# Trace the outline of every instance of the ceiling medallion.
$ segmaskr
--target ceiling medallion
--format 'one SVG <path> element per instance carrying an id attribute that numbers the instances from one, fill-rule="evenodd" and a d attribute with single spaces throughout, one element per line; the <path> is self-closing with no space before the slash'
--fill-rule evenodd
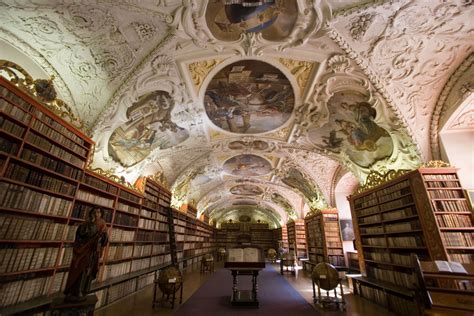
<path id="1" fill-rule="evenodd" d="M 195 91 L 199 91 L 204 80 L 209 72 L 216 66 L 222 62 L 222 60 L 217 59 L 213 59 L 211 60 L 205 60 L 192 63 L 188 65 L 188 67 L 191 73 L 192 77 L 192 79 L 197 90 Z"/>
<path id="2" fill-rule="evenodd" d="M 211 80 L 206 91 L 204 101 L 205 110 L 211 122 L 220 128 L 229 132 L 241 134 L 252 134 L 269 132 L 283 126 L 289 119 L 294 107 L 295 99 L 291 83 L 280 70 L 271 65 L 261 61 L 251 60 L 243 60 L 229 65 L 220 70 Z"/>
<path id="3" fill-rule="evenodd" d="M 290 70 L 290 72 L 295 76 L 298 86 L 302 92 L 306 86 L 308 80 L 312 70 L 313 70 L 315 63 L 304 61 L 293 60 L 293 59 L 280 58 L 279 61 Z"/>

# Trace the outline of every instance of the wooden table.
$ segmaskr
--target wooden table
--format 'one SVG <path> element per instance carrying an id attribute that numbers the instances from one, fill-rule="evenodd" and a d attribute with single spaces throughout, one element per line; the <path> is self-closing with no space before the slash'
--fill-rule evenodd
<path id="1" fill-rule="evenodd" d="M 257 295 L 258 291 L 258 286 L 257 279 L 259 271 L 265 268 L 265 262 L 225 262 L 224 267 L 230 270 L 233 277 L 233 283 L 231 301 L 232 306 L 247 306 L 258 307 L 259 303 Z M 243 275 L 252 277 L 252 290 L 239 290 L 237 284 L 238 286 L 238 277 Z"/>

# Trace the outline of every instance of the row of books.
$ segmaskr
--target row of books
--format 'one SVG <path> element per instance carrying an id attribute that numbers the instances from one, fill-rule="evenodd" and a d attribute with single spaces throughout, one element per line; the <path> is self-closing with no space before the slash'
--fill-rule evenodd
<path id="1" fill-rule="evenodd" d="M 379 268 L 368 264 L 366 268 L 367 275 L 376 279 L 388 282 L 404 287 L 409 288 L 413 288 L 416 283 L 416 277 L 411 269 L 408 270 L 406 274 L 400 271 Z"/>
<path id="2" fill-rule="evenodd" d="M 25 160 L 34 164 L 50 170 L 72 179 L 77 180 L 81 180 L 83 176 L 84 172 L 82 170 L 75 167 L 62 161 L 48 157 L 36 151 L 26 148 L 24 148 L 21 153 L 21 158 Z"/>
<path id="3" fill-rule="evenodd" d="M 53 241 L 59 241 L 63 240 L 68 241 L 74 241 L 77 226 L 74 226 L 55 222 L 48 220 L 37 220 L 26 217 L 14 216 L 16 217 L 4 216 L 0 216 L 0 240 L 15 240 L 19 241 L 24 240 Z"/>
<path id="4" fill-rule="evenodd" d="M 160 255 L 151 257 L 151 264 L 150 262 L 151 267 L 153 267 L 170 264 L 171 262 L 171 254 L 163 254 L 165 255 Z"/>
<path id="5" fill-rule="evenodd" d="M 401 198 L 380 204 L 380 209 L 383 211 L 401 207 L 409 204 L 413 203 L 413 197 L 410 195 L 406 195 L 402 197 Z"/>
<path id="6" fill-rule="evenodd" d="M 109 288 L 107 292 L 108 301 L 107 303 L 109 304 L 136 291 L 136 278 L 135 278 L 124 282 L 116 284 Z"/>
<path id="7" fill-rule="evenodd" d="M 102 266 L 99 268 L 104 271 L 99 273 L 100 276 L 102 273 L 102 281 L 116 277 L 126 274 L 130 272 L 131 265 L 131 261 L 125 261 L 123 262 L 114 264 L 110 264 Z"/>
<path id="8" fill-rule="evenodd" d="M 119 196 L 129 201 L 133 202 L 137 204 L 140 204 L 141 200 L 141 197 L 129 192 L 124 190 L 120 190 L 119 192 Z"/>
<path id="9" fill-rule="evenodd" d="M 94 204 L 111 208 L 113 208 L 114 200 L 112 199 L 97 195 L 91 192 L 82 190 L 81 189 L 77 191 L 77 193 L 76 197 L 81 200 Z"/>
<path id="10" fill-rule="evenodd" d="M 420 223 L 418 219 L 414 220 L 413 220 L 406 222 L 402 222 L 394 223 L 389 225 L 385 225 L 385 232 L 396 232 L 409 231 L 418 230 L 421 228 Z"/>
<path id="11" fill-rule="evenodd" d="M 15 142 L 6 138 L 4 138 L 4 136 L 0 134 L 0 152 L 3 152 L 9 154 L 16 155 L 18 151 L 19 147 L 18 143 Z"/>
<path id="12" fill-rule="evenodd" d="M 138 207 L 129 205 L 124 203 L 118 200 L 116 209 L 121 211 L 137 215 L 140 214 L 140 209 Z M 147 213 L 149 212 L 143 209 L 141 211 L 143 212 L 147 212 Z M 147 215 L 143 214 L 141 215 L 145 216 Z M 150 212 L 148 213 L 153 213 L 151 212 Z M 147 217 L 152 217 L 150 216 L 149 216 Z"/>
<path id="13" fill-rule="evenodd" d="M 24 132 L 27 129 L 24 127 L 16 124 L 16 123 L 9 119 L 3 116 L 0 116 L 0 129 L 17 137 L 20 138 L 22 137 Z"/>
<path id="14" fill-rule="evenodd" d="M 405 187 L 390 193 L 382 195 L 379 195 L 379 202 L 382 203 L 392 200 L 397 199 L 411 193 L 411 189 L 409 186 L 405 186 Z"/>
<path id="15" fill-rule="evenodd" d="M 45 138 L 44 137 L 33 132 L 29 132 L 26 136 L 26 141 L 35 146 L 51 154 L 52 155 L 72 164 L 77 167 L 83 169 L 85 166 L 85 161 L 86 161 L 84 157 L 80 157 L 57 145 L 52 143 L 49 139 Z"/>
<path id="16" fill-rule="evenodd" d="M 457 199 L 464 198 L 463 192 L 460 190 L 432 190 L 428 191 L 430 197 L 434 199 Z"/>
<path id="17" fill-rule="evenodd" d="M 86 220 L 90 212 L 95 206 L 90 204 L 84 204 L 80 201 L 76 201 L 74 204 L 73 210 L 71 216 L 72 218 L 83 219 L 81 220 Z M 102 217 L 107 223 L 111 223 L 112 221 L 113 214 L 112 210 L 108 209 L 102 209 L 103 213 Z"/>
<path id="18" fill-rule="evenodd" d="M 388 245 L 388 246 L 393 247 L 424 247 L 425 245 L 422 235 L 416 235 L 415 233 L 415 235 L 403 237 L 387 237 Z"/>
<path id="19" fill-rule="evenodd" d="M 70 216 L 71 213 L 72 201 L 70 200 L 35 191 L 27 187 L 15 184 L 3 182 L 0 182 L 0 205 L 6 208 L 16 209 L 26 211 L 50 215 L 66 217 Z"/>
<path id="20" fill-rule="evenodd" d="M 7 114 L 12 117 L 18 121 L 21 122 L 27 126 L 31 119 L 31 114 L 7 101 L 7 100 L 0 97 L 0 110 L 5 113 L 9 113 Z"/>
<path id="21" fill-rule="evenodd" d="M 29 300 L 35 297 L 48 295 L 48 293 L 56 293 L 62 291 L 64 288 L 68 273 L 66 272 L 61 272 L 51 276 L 46 276 L 28 279 L 23 279 L 6 283 L 0 283 L 0 306 L 4 307 L 7 306 L 21 303 Z M 50 287 L 52 291 L 49 291 Z"/>
<path id="22" fill-rule="evenodd" d="M 76 184 L 75 184 L 59 179 L 38 171 L 30 169 L 21 165 L 16 162 L 10 161 L 4 176 L 14 180 L 32 185 L 46 190 L 70 196 L 74 196 L 76 191 Z"/>
<path id="23" fill-rule="evenodd" d="M 474 260 L 474 253 L 452 253 L 448 252 L 449 258 L 452 261 L 463 263 L 472 263 Z"/>
<path id="24" fill-rule="evenodd" d="M 329 263 L 335 266 L 345 266 L 345 259 L 343 255 L 341 256 L 328 256 L 328 259 Z"/>
<path id="25" fill-rule="evenodd" d="M 472 232 L 442 232 L 441 235 L 444 244 L 449 247 L 474 247 L 474 233 Z"/>
<path id="26" fill-rule="evenodd" d="M 55 142 L 67 148 L 73 152 L 80 155 L 80 156 L 87 157 L 88 151 L 83 146 L 79 145 L 75 142 L 65 137 L 60 133 L 46 124 L 39 120 L 34 120 L 32 127 L 35 131 L 39 132 L 42 135 L 55 140 Z"/>
<path id="27" fill-rule="evenodd" d="M 414 316 L 418 316 L 418 309 L 416 305 L 411 300 L 389 293 L 382 289 L 372 287 L 361 284 L 360 287 L 361 296 L 375 302 L 380 305 L 387 307 L 394 312 L 399 315 Z"/>
<path id="28" fill-rule="evenodd" d="M 0 249 L 0 273 L 8 273 L 27 270 L 35 270 L 54 267 L 59 253 L 59 247 L 48 247 L 46 248 L 14 248 Z"/>
<path id="29" fill-rule="evenodd" d="M 133 245 L 110 245 L 108 246 L 107 255 L 107 260 L 109 261 L 114 260 L 118 260 L 126 258 L 131 258 L 133 254 Z"/>
<path id="30" fill-rule="evenodd" d="M 133 272 L 149 268 L 150 266 L 150 258 L 143 258 L 141 259 L 134 259 L 132 262 L 131 268 L 130 272 Z"/>
<path id="31" fill-rule="evenodd" d="M 113 242 L 130 242 L 135 240 L 135 231 L 131 230 L 126 230 L 118 228 L 112 228 L 111 230 L 109 239 Z"/>
<path id="32" fill-rule="evenodd" d="M 115 196 L 118 192 L 118 187 L 112 184 L 102 180 L 98 178 L 88 174 L 86 174 L 84 178 L 84 182 L 88 185 L 98 189 L 109 193 Z"/>
<path id="33" fill-rule="evenodd" d="M 436 200 L 432 202 L 436 212 L 471 212 L 470 207 L 468 205 L 466 200 L 458 200 L 450 201 Z"/>
<path id="34" fill-rule="evenodd" d="M 446 227 L 450 228 L 459 227 L 470 227 L 472 226 L 471 217 L 468 215 L 459 215 L 443 214 L 439 214 L 435 217 L 437 221 L 437 222 L 440 227 Z"/>
<path id="35" fill-rule="evenodd" d="M 417 214 L 415 209 L 412 207 L 407 207 L 399 210 L 387 212 L 382 214 L 383 216 L 383 220 L 386 221 L 399 219 L 412 216 Z"/>
<path id="36" fill-rule="evenodd" d="M 138 223 L 138 218 L 135 216 L 130 215 L 125 213 L 120 212 L 116 212 L 114 218 L 114 224 L 136 227 Z"/>
<path id="37" fill-rule="evenodd" d="M 456 188 L 460 187 L 460 185 L 459 180 L 456 180 L 452 181 L 427 181 L 425 182 L 428 188 Z"/>
<path id="38" fill-rule="evenodd" d="M 457 180 L 457 175 L 455 174 L 423 174 L 423 179 L 426 181 L 444 181 Z"/>

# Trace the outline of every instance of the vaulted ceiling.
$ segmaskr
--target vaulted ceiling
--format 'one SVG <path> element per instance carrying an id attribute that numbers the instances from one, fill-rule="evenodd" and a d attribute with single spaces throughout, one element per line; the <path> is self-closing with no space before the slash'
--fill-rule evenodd
<path id="1" fill-rule="evenodd" d="M 335 206 L 334 191 L 339 180 L 352 184 L 364 181 L 370 170 L 411 169 L 426 161 L 440 156 L 437 134 L 447 113 L 452 112 L 473 90 L 474 7 L 470 1 L 393 1 L 317 0 L 271 1 L 248 7 L 224 6 L 225 1 L 161 0 L 85 1 L 11 1 L 0 2 L 0 45 L 14 62 L 16 52 L 26 56 L 53 79 L 58 93 L 84 125 L 80 127 L 97 142 L 91 168 L 102 168 L 133 183 L 138 177 L 152 175 L 173 191 L 173 205 L 193 204 L 219 222 L 247 215 L 277 227 L 291 218 L 301 218 L 308 210 Z"/>

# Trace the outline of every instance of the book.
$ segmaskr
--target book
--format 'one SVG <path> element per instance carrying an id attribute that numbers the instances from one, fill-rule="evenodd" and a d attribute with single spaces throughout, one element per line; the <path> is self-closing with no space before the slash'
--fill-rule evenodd
<path id="1" fill-rule="evenodd" d="M 434 260 L 436 266 L 437 272 L 441 272 L 460 273 L 466 274 L 468 273 L 462 264 L 458 262 L 453 262 L 438 260 Z"/>

